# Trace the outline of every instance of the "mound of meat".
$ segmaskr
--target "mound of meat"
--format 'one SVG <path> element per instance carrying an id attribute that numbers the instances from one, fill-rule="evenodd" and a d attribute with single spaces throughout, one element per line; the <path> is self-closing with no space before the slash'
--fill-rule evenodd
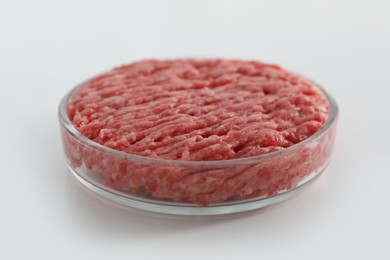
<path id="1" fill-rule="evenodd" d="M 68 115 L 71 122 L 82 135 L 104 146 L 130 154 L 176 161 L 209 161 L 239 159 L 279 151 L 305 140 L 323 126 L 330 112 L 329 106 L 323 94 L 312 83 L 277 66 L 254 61 L 222 60 L 188 60 L 145 60 L 116 68 L 85 83 L 74 92 L 68 104 Z M 290 189 L 326 162 L 331 145 L 329 141 L 284 154 L 280 158 L 243 165 L 222 165 L 205 168 L 179 166 L 169 161 L 165 164 L 153 164 L 115 157 L 82 145 L 64 132 L 65 150 L 73 167 L 84 165 L 91 171 L 98 174 L 100 180 L 111 188 L 135 194 L 141 192 L 160 199 L 194 202 L 203 205 L 227 200 L 273 195 L 282 190 Z M 322 138 L 333 138 L 332 134 Z"/>

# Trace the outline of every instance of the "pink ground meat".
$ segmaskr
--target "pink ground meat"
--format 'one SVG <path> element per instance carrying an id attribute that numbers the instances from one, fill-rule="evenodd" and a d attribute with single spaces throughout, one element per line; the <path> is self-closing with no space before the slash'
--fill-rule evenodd
<path id="1" fill-rule="evenodd" d="M 69 119 L 79 132 L 93 141 L 116 150 L 147 157 L 185 161 L 229 160 L 254 156 L 281 150 L 305 140 L 323 126 L 330 112 L 329 104 L 323 94 L 312 83 L 277 66 L 254 61 L 222 60 L 145 60 L 116 68 L 85 83 L 73 94 L 68 105 Z M 301 180 L 325 163 L 331 148 L 333 134 L 325 137 L 329 139 L 312 147 L 290 154 L 271 162 L 248 165 L 240 165 L 230 168 L 199 169 L 138 163 L 109 156 L 79 144 L 69 136 L 64 136 L 65 150 L 72 166 L 78 167 L 83 164 L 100 175 L 103 183 L 115 189 L 136 194 L 141 192 L 159 199 L 194 202 L 202 205 L 234 199 L 274 195 L 280 190 L 293 188 Z"/>
<path id="2" fill-rule="evenodd" d="M 147 60 L 120 67 L 87 82 L 74 94 L 68 106 L 70 120 L 81 133 L 90 139 L 105 146 L 128 153 L 151 157 L 179 160 L 216 160 L 242 158 L 277 151 L 302 141 L 318 130 L 326 121 L 329 111 L 329 107 L 323 94 L 309 82 L 282 69 L 278 66 L 255 62 L 223 60 L 179 60 L 167 61 Z"/>

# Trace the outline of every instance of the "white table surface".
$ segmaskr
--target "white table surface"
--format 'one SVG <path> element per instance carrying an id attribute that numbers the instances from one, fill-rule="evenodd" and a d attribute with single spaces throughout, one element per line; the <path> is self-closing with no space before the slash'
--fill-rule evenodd
<path id="1" fill-rule="evenodd" d="M 0 159 L 1 163 L 0 216 L 0 259 L 297 259 L 390 259 L 389 243 L 390 195 L 390 5 L 388 1 L 302 1 L 105 1 L 0 1 Z M 66 166 L 61 146 L 57 118 L 57 107 L 62 96 L 77 83 L 114 66 L 139 59 L 152 57 L 163 58 L 186 57 L 227 57 L 260 60 L 277 63 L 313 78 L 324 86 L 337 100 L 341 111 L 336 145 L 332 162 L 322 177 L 307 190 L 286 202 L 249 214 L 220 219 L 206 219 L 202 220 L 169 218 L 138 213 L 117 208 L 94 198 L 74 180 Z"/>

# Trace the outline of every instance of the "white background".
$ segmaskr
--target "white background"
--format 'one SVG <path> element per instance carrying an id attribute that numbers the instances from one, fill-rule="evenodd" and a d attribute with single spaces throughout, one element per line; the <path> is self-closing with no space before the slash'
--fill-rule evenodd
<path id="1" fill-rule="evenodd" d="M 390 133 L 390 5 L 388 1 L 332 1 L 295 0 L 291 1 L 105 1 L 0 1 L 0 184 L 0 259 L 15 259 L 124 259 L 379 259 L 389 259 L 390 206 Z M 57 117 L 57 107 L 62 96 L 76 84 L 98 73 L 120 64 L 143 58 L 172 58 L 176 57 L 220 57 L 254 59 L 277 63 L 308 76 L 322 84 L 337 100 L 341 110 L 336 147 L 331 165 L 320 179 L 307 190 L 290 200 L 263 210 L 228 218 L 203 220 L 168 218 L 123 210 L 97 200 L 74 180 L 67 169 L 61 147 Z"/>

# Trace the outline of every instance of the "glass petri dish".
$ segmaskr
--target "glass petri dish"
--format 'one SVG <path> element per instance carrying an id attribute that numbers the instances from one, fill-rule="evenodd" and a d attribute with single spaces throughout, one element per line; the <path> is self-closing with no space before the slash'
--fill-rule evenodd
<path id="1" fill-rule="evenodd" d="M 320 85 L 310 81 L 323 92 L 330 106 L 330 114 L 324 125 L 315 133 L 301 142 L 279 151 L 257 156 L 236 159 L 213 161 L 188 161 L 153 158 L 127 153 L 109 148 L 93 141 L 81 134 L 73 125 L 68 117 L 67 106 L 73 93 L 83 84 L 78 85 L 63 98 L 60 104 L 58 114 L 64 151 L 69 168 L 78 181 L 90 190 L 106 199 L 124 206 L 154 212 L 179 215 L 218 215 L 235 213 L 262 208 L 282 201 L 291 197 L 315 181 L 326 168 L 330 160 L 335 139 L 338 110 L 336 102 Z M 113 185 L 111 181 L 119 179 L 123 186 Z"/>

